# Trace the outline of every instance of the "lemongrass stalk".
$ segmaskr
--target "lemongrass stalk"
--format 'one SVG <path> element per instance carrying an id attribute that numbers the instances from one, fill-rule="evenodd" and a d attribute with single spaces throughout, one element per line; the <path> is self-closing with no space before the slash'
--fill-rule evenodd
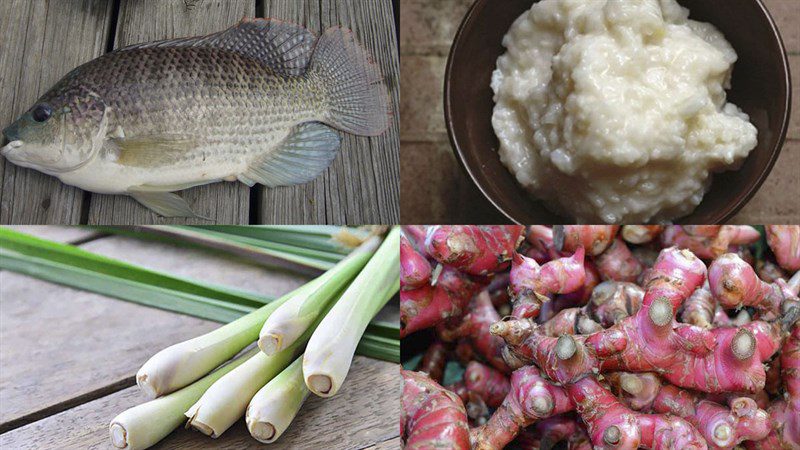
<path id="1" fill-rule="evenodd" d="M 249 403 L 246 414 L 246 423 L 252 437 L 263 443 L 271 443 L 276 441 L 290 425 L 308 396 L 309 391 L 304 382 L 302 370 L 302 356 L 296 359 L 293 363 L 258 391 Z"/>
<path id="2" fill-rule="evenodd" d="M 269 356 L 260 351 L 246 362 L 221 378 L 210 387 L 197 402 L 184 413 L 189 419 L 187 425 L 192 427 L 213 438 L 217 438 L 234 423 L 245 414 L 246 409 L 253 396 L 274 377 L 285 369 L 289 364 L 300 352 L 321 320 L 320 318 L 297 340 L 284 350 L 273 355 Z M 328 313 L 330 305 L 323 311 Z"/>
<path id="3" fill-rule="evenodd" d="M 304 292 L 294 295 L 275 310 L 265 322 L 259 336 L 258 345 L 265 354 L 271 355 L 280 351 L 295 342 L 303 333 L 317 318 L 322 310 L 356 275 L 364 266 L 378 247 L 381 241 L 379 237 L 375 236 L 360 246 L 334 267 L 318 278 L 319 284 L 315 290 Z"/>
<path id="4" fill-rule="evenodd" d="M 315 280 L 252 312 L 208 333 L 171 346 L 158 352 L 145 363 L 137 372 L 136 381 L 140 388 L 151 398 L 167 394 L 190 384 L 239 352 L 258 338 L 258 332 L 267 318 L 284 302 L 294 295 L 304 293 L 318 286 L 318 282 Z"/>
<path id="5" fill-rule="evenodd" d="M 109 425 L 109 431 L 112 445 L 117 448 L 129 450 L 139 450 L 151 447 L 168 435 L 185 421 L 184 412 L 201 397 L 212 384 L 259 352 L 257 348 L 252 350 L 193 383 L 173 393 L 147 402 L 128 409 L 114 418 Z"/>
<path id="6" fill-rule="evenodd" d="M 321 322 L 309 341 L 303 360 L 303 371 L 306 384 L 311 391 L 320 396 L 327 397 L 334 395 L 340 388 L 349 370 L 357 346 L 369 322 L 394 294 L 399 291 L 399 275 L 400 271 L 399 254 L 400 232 L 396 226 L 386 238 L 381 246 L 364 268 Z"/>
<path id="7" fill-rule="evenodd" d="M 259 350 L 257 354 L 216 382 L 205 392 L 201 398 L 186 410 L 184 415 L 189 419 L 187 425 L 213 438 L 217 438 L 240 418 L 244 413 L 249 402 L 255 393 L 276 375 L 282 371 L 291 360 L 294 355 L 292 351 L 285 351 L 269 357 Z"/>

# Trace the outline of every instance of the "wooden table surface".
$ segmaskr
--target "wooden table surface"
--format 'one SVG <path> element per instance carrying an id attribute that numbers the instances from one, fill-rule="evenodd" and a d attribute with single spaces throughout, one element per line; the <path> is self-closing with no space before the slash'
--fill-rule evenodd
<path id="1" fill-rule="evenodd" d="M 71 69 L 106 52 L 129 44 L 185 36 L 201 35 L 222 30 L 236 23 L 245 16 L 272 17 L 303 24 L 316 34 L 331 26 L 349 27 L 375 58 L 382 70 L 395 110 L 390 130 L 379 137 L 369 138 L 342 134 L 342 148 L 332 166 L 313 182 L 304 185 L 269 189 L 259 185 L 249 189 L 245 184 L 224 182 L 193 188 L 180 193 L 197 212 L 214 220 L 161 218 L 129 197 L 92 194 L 64 184 L 56 178 L 0 160 L 0 224 L 72 224 L 237 223 L 333 223 L 340 224 L 397 223 L 399 219 L 399 151 L 398 132 L 399 74 L 395 25 L 391 0 L 58 0 L 3 0 L 0 5 L 0 128 L 4 128 Z"/>
<path id="2" fill-rule="evenodd" d="M 403 223 L 507 223 L 508 219 L 496 210 L 473 184 L 454 157 L 446 132 L 442 100 L 445 68 L 448 53 L 457 29 L 473 0 L 401 0 L 400 10 L 401 36 L 401 83 L 405 88 L 401 100 L 401 206 Z M 789 54 L 793 86 L 792 114 L 787 141 L 773 170 L 758 192 L 732 221 L 736 223 L 778 223 L 797 222 L 800 217 L 800 179 L 797 175 L 800 161 L 800 0 L 764 0 L 780 30 Z"/>
<path id="3" fill-rule="evenodd" d="M 158 350 L 218 327 L 217 323 L 134 304 L 46 282 L 8 271 L 0 272 L 0 449 L 63 449 L 112 448 L 108 434 L 108 423 L 121 412 L 146 400 L 135 384 L 134 376 L 139 367 Z M 399 448 L 400 380 L 398 365 L 357 356 L 342 390 L 332 400 L 310 396 L 295 421 L 277 443 L 268 448 L 321 448 L 332 449 Z M 119 236 L 103 236 L 85 228 L 40 227 L 13 227 L 25 232 L 63 242 L 76 243 L 86 250 L 174 274 L 276 296 L 304 283 L 307 277 L 290 272 L 258 266 L 233 258 L 207 252 Z M 264 447 L 248 435 L 243 419 L 215 441 L 195 431 L 178 429 L 154 448 L 213 448 L 239 449 Z M 397 303 L 387 306 L 381 314 L 382 319 L 399 320 Z"/>

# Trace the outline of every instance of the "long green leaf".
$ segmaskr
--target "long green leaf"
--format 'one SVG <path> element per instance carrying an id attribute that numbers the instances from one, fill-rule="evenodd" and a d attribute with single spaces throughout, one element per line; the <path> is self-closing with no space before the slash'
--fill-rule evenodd
<path id="1" fill-rule="evenodd" d="M 395 362 L 400 362 L 400 340 L 387 338 L 370 334 L 368 329 L 362 337 L 356 349 L 357 353 L 365 356 L 386 361 Z"/>
<path id="2" fill-rule="evenodd" d="M 371 334 L 382 337 L 399 341 L 399 327 L 397 324 L 385 321 L 374 319 L 368 326 L 367 331 Z"/>
<path id="3" fill-rule="evenodd" d="M 220 286 L 187 278 L 166 274 L 93 253 L 71 245 L 46 240 L 5 228 L 0 227 L 0 249 L 42 260 L 63 264 L 95 273 L 133 282 L 157 286 L 172 291 L 181 292 L 256 308 L 274 299 L 270 297 L 251 293 L 233 288 Z M 0 258 L 0 264 L 4 264 L 6 258 Z"/>
<path id="4" fill-rule="evenodd" d="M 223 323 L 229 322 L 270 302 L 273 298 L 226 287 L 161 273 L 83 250 L 78 247 L 50 241 L 0 227 L 0 268 L 28 275 L 33 277 L 135 303 Z M 376 322 L 370 324 L 364 336 L 366 342 L 358 354 L 395 362 L 399 362 L 399 326 L 386 322 Z M 396 342 L 397 352 L 393 351 Z"/>
<path id="5" fill-rule="evenodd" d="M 256 241 L 250 238 L 189 227 L 185 228 L 174 226 L 114 227 L 103 226 L 94 228 L 107 233 L 117 234 L 175 244 L 186 245 L 205 250 L 221 251 L 241 257 L 260 264 L 288 269 L 309 274 L 317 274 L 330 268 L 345 256 L 338 253 L 321 252 L 317 250 L 276 243 L 271 244 L 264 241 Z"/>
<path id="6" fill-rule="evenodd" d="M 213 225 L 209 226 L 195 226 L 191 228 L 205 230 L 252 239 L 255 245 L 260 245 L 259 241 L 267 243 L 277 243 L 321 251 L 328 253 L 343 255 L 349 254 L 352 249 L 335 240 L 332 236 L 342 231 L 344 227 L 332 227 L 332 232 L 322 234 L 305 232 L 303 227 L 288 229 L 286 227 L 260 226 L 225 225 Z"/>
<path id="7" fill-rule="evenodd" d="M 229 233 L 208 228 L 184 226 L 173 226 L 171 227 L 160 227 L 160 231 L 182 235 L 199 236 L 203 235 L 209 238 L 234 241 L 242 245 L 258 247 L 273 252 L 279 253 L 292 254 L 302 258 L 315 259 L 332 262 L 336 262 L 342 259 L 347 253 L 335 252 L 276 241 L 267 240 L 248 236 L 240 234 Z"/>
<path id="8" fill-rule="evenodd" d="M 0 247 L 0 268 L 24 274 L 44 280 L 140 304 L 211 320 L 225 322 L 231 321 L 256 308 L 229 301 L 223 301 L 148 284 L 116 277 L 45 259 L 37 258 Z"/>

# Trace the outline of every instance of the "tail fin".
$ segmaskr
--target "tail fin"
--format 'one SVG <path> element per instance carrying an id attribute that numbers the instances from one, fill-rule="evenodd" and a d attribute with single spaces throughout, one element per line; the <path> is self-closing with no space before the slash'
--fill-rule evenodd
<path id="1" fill-rule="evenodd" d="M 318 40 L 310 65 L 309 72 L 320 76 L 326 87 L 330 101 L 330 115 L 325 122 L 341 130 L 358 135 L 377 136 L 385 132 L 389 125 L 390 110 L 388 93 L 378 66 L 372 62 L 368 53 L 355 39 L 353 33 L 349 30 L 336 27 L 327 30 Z"/>

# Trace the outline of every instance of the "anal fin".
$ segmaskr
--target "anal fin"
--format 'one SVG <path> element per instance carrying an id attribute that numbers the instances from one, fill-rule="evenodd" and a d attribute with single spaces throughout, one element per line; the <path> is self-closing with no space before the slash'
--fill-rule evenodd
<path id="1" fill-rule="evenodd" d="M 306 183 L 315 179 L 330 165 L 335 158 L 340 146 L 340 138 L 334 130 L 323 124 L 316 122 L 312 122 L 299 125 L 293 129 L 291 134 L 276 148 L 257 160 L 248 170 L 238 176 L 239 180 L 251 186 L 255 183 L 259 183 L 271 187 L 294 185 Z"/>
<path id="2" fill-rule="evenodd" d="M 200 218 L 210 220 L 209 218 L 196 214 L 185 200 L 177 194 L 170 192 L 159 191 L 137 190 L 132 190 L 128 193 L 137 201 L 149 209 L 164 217 L 185 217 Z"/>

